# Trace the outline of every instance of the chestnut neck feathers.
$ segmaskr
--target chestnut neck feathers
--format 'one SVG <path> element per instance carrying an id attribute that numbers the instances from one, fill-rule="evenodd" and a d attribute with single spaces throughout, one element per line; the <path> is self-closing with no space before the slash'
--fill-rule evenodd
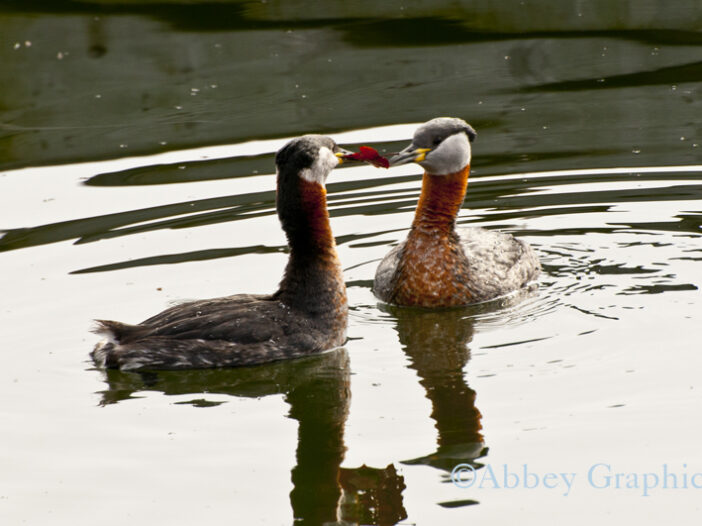
<path id="1" fill-rule="evenodd" d="M 400 305 L 410 305 L 428 307 L 461 305 L 470 302 L 471 294 L 467 287 L 469 279 L 468 261 L 461 247 L 459 237 L 455 231 L 455 220 L 464 198 L 470 168 L 468 164 L 463 170 L 452 174 L 437 176 L 426 173 L 423 178 L 422 193 L 416 210 L 415 217 L 401 256 L 392 293 L 389 300 Z"/>
<path id="2" fill-rule="evenodd" d="M 436 176 L 425 173 L 423 177 L 421 195 L 417 206 L 410 236 L 414 233 L 433 231 L 439 231 L 443 233 L 449 233 L 453 231 L 457 214 L 460 209 L 464 199 L 467 187 L 470 165 L 466 165 L 461 171 L 452 174 Z"/>
<path id="3" fill-rule="evenodd" d="M 334 237 L 331 230 L 326 202 L 326 190 L 322 184 L 308 181 L 301 177 L 280 171 L 278 178 L 277 211 L 290 248 L 289 259 L 276 298 L 288 305 L 308 312 L 321 313 L 338 310 L 341 304 L 346 305 L 345 287 L 341 266 L 337 255 Z"/>

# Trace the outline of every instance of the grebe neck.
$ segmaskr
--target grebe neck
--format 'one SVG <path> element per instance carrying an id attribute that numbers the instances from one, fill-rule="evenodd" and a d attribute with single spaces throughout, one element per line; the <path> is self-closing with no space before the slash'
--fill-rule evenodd
<path id="1" fill-rule="evenodd" d="M 470 169 L 469 164 L 463 170 L 450 174 L 438 176 L 424 173 L 421 194 L 416 210 L 414 220 L 412 224 L 412 231 L 422 231 L 450 233 L 454 230 L 455 220 L 465 197 Z"/>
<path id="2" fill-rule="evenodd" d="M 451 174 L 438 176 L 424 173 L 422 191 L 413 223 L 400 258 L 390 301 L 397 304 L 429 307 L 462 305 L 470 302 L 471 293 L 468 288 L 469 278 L 469 265 L 460 243 L 460 239 L 454 228 L 456 216 L 462 204 L 467 185 L 469 165 L 462 170 Z"/>
<path id="3" fill-rule="evenodd" d="M 341 265 L 337 255 L 335 240 L 331 230 L 326 201 L 326 191 L 323 185 L 315 182 L 310 182 L 300 178 L 294 188 L 286 188 L 292 192 L 278 194 L 278 213 L 290 247 L 290 254 L 283 278 L 275 297 L 290 306 L 312 312 L 322 312 L 338 308 L 339 302 L 346 304 L 346 294 Z"/>
<path id="4" fill-rule="evenodd" d="M 299 259 L 316 259 L 324 255 L 336 254 L 335 240 L 331 230 L 326 201 L 326 191 L 323 185 L 318 183 L 299 179 L 294 192 L 278 196 L 278 214 L 290 248 L 292 256 Z"/>

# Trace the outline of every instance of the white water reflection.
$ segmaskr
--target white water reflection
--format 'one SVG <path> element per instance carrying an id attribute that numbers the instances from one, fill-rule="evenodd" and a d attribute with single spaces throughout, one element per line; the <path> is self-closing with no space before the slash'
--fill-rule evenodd
<path id="1" fill-rule="evenodd" d="M 407 233 L 419 191 L 419 169 L 411 166 L 385 171 L 363 166 L 335 171 L 330 179 L 330 207 L 352 306 L 347 349 L 350 360 L 351 403 L 344 429 L 344 468 L 395 466 L 407 486 L 400 495 L 411 520 L 421 524 L 490 520 L 508 497 L 512 506 L 564 516 L 591 509 L 594 489 L 576 485 L 566 501 L 542 492 L 469 491 L 446 484 L 445 464 L 488 447 L 479 462 L 583 473 L 592 462 L 603 461 L 642 470 L 663 462 L 701 466 L 698 428 L 692 424 L 700 403 L 698 346 L 702 313 L 699 272 L 702 165 L 675 167 L 622 168 L 472 176 L 460 222 L 512 231 L 534 246 L 545 265 L 538 289 L 524 297 L 471 308 L 445 322 L 443 346 L 465 351 L 450 379 L 469 401 L 455 408 L 429 380 L 436 371 L 422 362 L 412 315 L 385 310 L 369 289 L 377 261 Z M 43 494 L 41 511 L 84 525 L 94 519 L 99 504 L 85 504 L 85 519 L 65 502 L 99 503 L 100 513 L 121 517 L 124 509 L 143 520 L 156 520 L 155 508 L 172 510 L 174 498 L 186 503 L 189 515 L 209 505 L 208 519 L 233 514 L 251 523 L 261 516 L 253 495 L 264 493 L 271 504 L 270 523 L 290 522 L 290 474 L 296 467 L 297 428 L 280 394 L 254 399 L 219 393 L 168 394 L 156 384 L 136 384 L 131 396 L 107 407 L 97 407 L 108 388 L 102 374 L 91 369 L 86 356 L 96 339 L 88 330 L 94 317 L 139 321 L 177 299 L 217 296 L 233 292 L 269 292 L 275 289 L 285 261 L 284 238 L 273 210 L 273 173 L 181 184 L 107 187 L 80 184 L 96 174 L 164 164 L 272 153 L 285 139 L 93 163 L 35 168 L 0 174 L 0 209 L 13 211 L 3 217 L 3 228 L 24 228 L 75 220 L 77 229 L 107 214 L 129 212 L 113 237 L 82 233 L 85 243 L 72 244 L 76 236 L 52 240 L 52 230 L 28 233 L 39 236 L 33 245 L 1 253 L 3 293 L 0 303 L 6 344 L 0 369 L 3 399 L 12 400 L 0 422 L 0 458 L 4 475 L 0 512 L 15 519 Z M 339 143 L 369 143 L 408 140 L 415 125 L 337 133 Z M 480 440 L 461 436 L 442 415 L 447 411 L 479 411 Z M 641 520 L 687 501 L 685 495 L 670 492 L 631 510 Z M 189 213 L 187 207 L 224 196 L 242 199 Z M 140 258 L 183 255 L 178 264 L 141 264 Z M 212 249 L 242 249 L 241 253 L 199 260 L 197 256 Z M 202 225 L 160 225 L 161 221 L 199 216 L 204 218 Z M 136 212 L 176 203 L 186 206 L 144 218 Z M 598 493 L 602 506 L 619 505 L 620 493 Z M 70 273 L 117 263 L 125 264 L 114 271 Z M 478 501 L 480 505 L 456 511 L 462 501 Z M 208 215 L 230 210 L 230 222 Z"/>

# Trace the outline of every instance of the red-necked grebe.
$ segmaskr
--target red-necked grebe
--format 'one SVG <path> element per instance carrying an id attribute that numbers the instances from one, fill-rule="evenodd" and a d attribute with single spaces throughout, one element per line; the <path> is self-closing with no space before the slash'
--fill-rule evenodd
<path id="1" fill-rule="evenodd" d="M 279 289 L 273 295 L 255 295 L 243 294 L 179 304 L 136 325 L 100 320 L 97 332 L 105 333 L 109 339 L 98 344 L 91 353 L 94 361 L 99 367 L 135 370 L 182 369 L 245 366 L 300 357 L 328 350 L 343 344 L 346 338 L 347 300 L 345 284 L 327 211 L 325 181 L 331 170 L 340 163 L 343 156 L 352 153 L 341 149 L 327 136 L 307 135 L 291 141 L 277 152 L 277 212 L 290 248 L 290 256 Z"/>
<path id="2" fill-rule="evenodd" d="M 519 289 L 537 277 L 540 271 L 540 262 L 530 246 L 508 234 L 491 231 L 481 228 L 455 228 L 456 216 L 464 200 L 470 170 L 471 154 L 471 143 L 477 134 L 469 124 L 459 118 L 437 118 L 427 122 L 417 129 L 409 146 L 390 159 L 391 166 L 415 162 L 425 169 L 420 197 L 411 228 L 406 240 L 389 252 L 378 266 L 374 282 L 374 292 L 381 300 L 398 305 L 429 307 L 443 307 L 465 305 L 493 299 Z"/>

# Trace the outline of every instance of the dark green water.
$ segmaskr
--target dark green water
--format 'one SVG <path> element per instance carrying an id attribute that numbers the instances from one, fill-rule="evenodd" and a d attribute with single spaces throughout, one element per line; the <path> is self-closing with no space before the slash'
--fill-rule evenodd
<path id="1" fill-rule="evenodd" d="M 0 304 L 0 396 L 0 523 L 12 524 L 116 524 L 490 524 L 580 521 L 697 524 L 699 489 L 657 486 L 644 498 L 643 473 L 702 473 L 700 354 L 702 225 L 702 5 L 699 1 L 547 1 L 378 3 L 83 1 L 27 2 L 0 0 Z M 369 288 L 378 260 L 406 234 L 419 193 L 420 169 L 414 165 L 384 171 L 362 167 L 335 170 L 328 183 L 328 201 L 352 305 L 348 345 L 337 351 L 307 360 L 252 369 L 139 375 L 93 370 L 87 355 L 98 338 L 89 331 L 93 317 L 138 322 L 178 299 L 273 291 L 285 262 L 285 241 L 275 216 L 274 153 L 288 138 L 305 133 L 328 133 L 346 147 L 368 144 L 392 152 L 406 145 L 416 124 L 442 114 L 463 117 L 477 129 L 471 182 L 459 222 L 509 231 L 533 244 L 544 266 L 538 289 L 518 298 L 456 311 L 426 312 L 378 305 Z M 576 473 L 574 487 L 504 487 L 524 473 Z M 461 463 L 496 476 L 482 487 L 459 488 L 448 476 Z M 597 462 L 639 479 L 618 488 L 587 476 Z"/>
<path id="2" fill-rule="evenodd" d="M 312 130 L 325 133 L 397 123 L 421 122 L 438 115 L 462 115 L 479 129 L 482 151 L 476 167 L 493 172 L 631 165 L 690 164 L 700 157 L 692 145 L 699 133 L 700 98 L 695 90 L 702 78 L 702 16 L 698 1 L 591 1 L 429 2 L 411 9 L 400 2 L 355 2 L 325 6 L 300 2 L 221 2 L 3 1 L 0 7 L 2 34 L 0 169 L 150 153 L 178 148 L 298 135 Z"/>

